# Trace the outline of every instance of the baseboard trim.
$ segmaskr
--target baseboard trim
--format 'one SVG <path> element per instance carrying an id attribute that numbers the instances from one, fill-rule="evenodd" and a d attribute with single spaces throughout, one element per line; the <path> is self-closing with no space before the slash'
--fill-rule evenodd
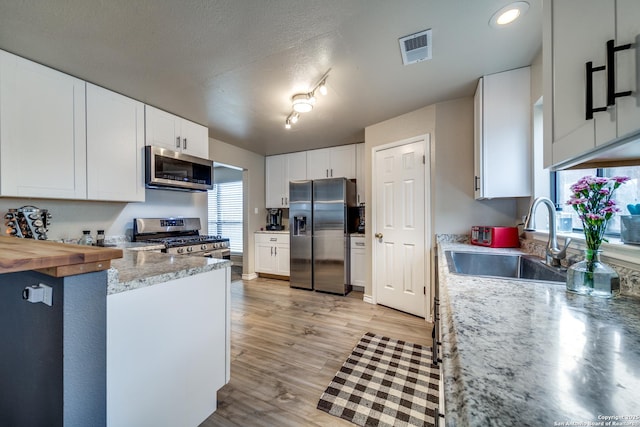
<path id="1" fill-rule="evenodd" d="M 290 277 L 288 276 L 279 275 L 264 273 L 258 273 L 259 277 L 267 278 L 272 279 L 289 281 Z"/>
<path id="2" fill-rule="evenodd" d="M 370 304 L 374 304 L 372 296 L 368 295 L 365 294 L 363 297 L 363 301 Z"/>
<path id="3" fill-rule="evenodd" d="M 247 274 L 242 274 L 242 280 L 253 280 L 259 277 L 258 276 L 256 273 L 249 273 Z"/>

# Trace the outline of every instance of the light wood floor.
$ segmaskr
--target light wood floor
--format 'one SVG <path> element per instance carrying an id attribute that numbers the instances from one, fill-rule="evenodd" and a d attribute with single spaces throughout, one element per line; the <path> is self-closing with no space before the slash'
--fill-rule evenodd
<path id="1" fill-rule="evenodd" d="M 236 281 L 231 283 L 231 381 L 218 392 L 218 410 L 199 427 L 230 426 L 352 426 L 352 424 L 315 409 L 318 399 L 360 338 L 366 331 L 431 347 L 431 324 L 422 319 L 392 309 L 363 302 L 361 292 L 353 292 L 344 297 L 290 288 L 288 282 L 260 278 L 252 281 Z"/>

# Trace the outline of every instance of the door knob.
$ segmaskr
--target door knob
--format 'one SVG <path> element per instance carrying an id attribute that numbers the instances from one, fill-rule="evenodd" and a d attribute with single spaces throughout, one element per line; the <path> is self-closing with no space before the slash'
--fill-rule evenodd
<path id="1" fill-rule="evenodd" d="M 377 239 L 381 239 L 383 238 L 383 234 L 381 233 L 376 233 L 375 236 Z"/>

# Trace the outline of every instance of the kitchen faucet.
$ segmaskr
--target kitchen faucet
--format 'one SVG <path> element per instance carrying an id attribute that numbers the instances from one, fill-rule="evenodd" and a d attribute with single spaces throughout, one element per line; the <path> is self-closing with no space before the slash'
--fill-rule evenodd
<path id="1" fill-rule="evenodd" d="M 524 231 L 535 231 L 535 210 L 541 202 L 547 206 L 549 215 L 549 238 L 546 250 L 546 264 L 553 267 L 560 267 L 562 259 L 566 258 L 566 250 L 572 240 L 571 238 L 565 238 L 565 247 L 561 249 L 558 247 L 556 227 L 555 205 L 548 197 L 539 197 L 534 200 L 529 209 L 524 225 Z"/>

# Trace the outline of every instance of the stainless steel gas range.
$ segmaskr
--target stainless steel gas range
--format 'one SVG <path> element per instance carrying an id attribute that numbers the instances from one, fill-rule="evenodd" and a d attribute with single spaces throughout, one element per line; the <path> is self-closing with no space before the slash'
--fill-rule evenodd
<path id="1" fill-rule="evenodd" d="M 169 254 L 198 256 L 225 259 L 230 259 L 229 239 L 218 236 L 200 235 L 201 224 L 199 218 L 136 218 L 133 222 L 133 236 L 132 241 L 137 242 L 159 243 L 164 245 L 162 252 Z"/>

